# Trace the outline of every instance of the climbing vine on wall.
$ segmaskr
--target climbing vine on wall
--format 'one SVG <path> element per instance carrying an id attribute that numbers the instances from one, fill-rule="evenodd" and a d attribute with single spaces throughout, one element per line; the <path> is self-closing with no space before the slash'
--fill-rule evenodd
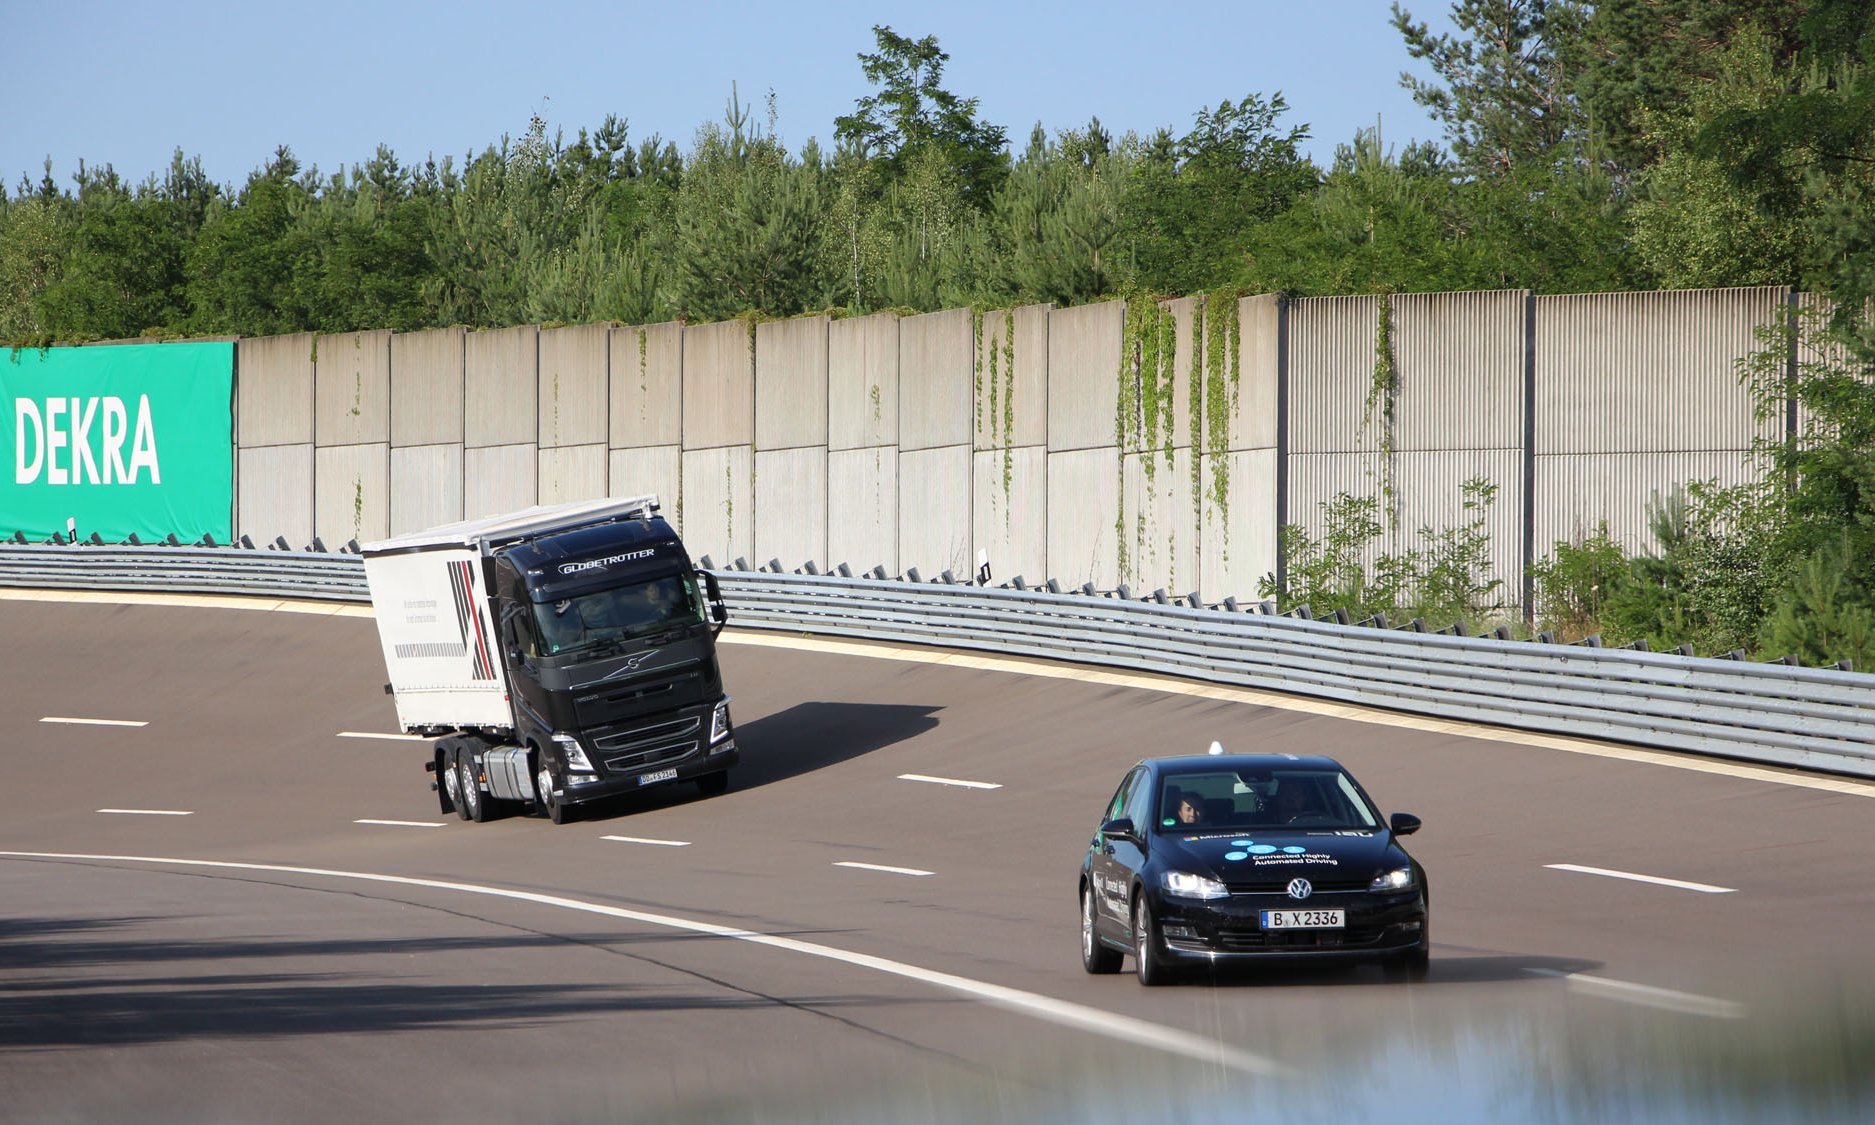
<path id="1" fill-rule="evenodd" d="M 1357 440 L 1371 429 L 1376 431 L 1379 453 L 1377 480 L 1389 530 L 1398 528 L 1398 509 L 1395 464 L 1396 405 L 1399 381 L 1394 335 L 1392 293 L 1382 293 L 1379 298 L 1374 367 L 1363 409 L 1361 426 L 1357 432 Z"/>
<path id="2" fill-rule="evenodd" d="M 1001 482 L 1005 528 L 1010 525 L 1015 436 L 1015 313 L 1012 308 L 973 311 L 975 343 L 975 403 L 977 433 L 987 436 L 991 448 L 1001 451 Z"/>
<path id="3" fill-rule="evenodd" d="M 1206 442 L 1199 443 L 1212 460 L 1211 503 L 1218 513 L 1223 542 L 1222 557 L 1228 561 L 1230 468 L 1229 459 L 1231 424 L 1239 409 L 1241 377 L 1241 340 L 1240 303 L 1246 291 L 1236 288 L 1221 288 L 1206 295 L 1204 330 L 1204 423 Z M 1200 490 L 1201 472 L 1194 467 L 1194 494 Z"/>

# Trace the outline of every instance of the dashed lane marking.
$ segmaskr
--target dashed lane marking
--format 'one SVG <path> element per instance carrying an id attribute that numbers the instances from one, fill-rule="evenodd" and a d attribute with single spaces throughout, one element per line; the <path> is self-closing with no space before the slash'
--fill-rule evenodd
<path id="1" fill-rule="evenodd" d="M 1002 784 L 948 778 L 910 773 L 898 775 L 898 779 L 980 790 L 993 790 L 1002 788 Z"/>
<path id="2" fill-rule="evenodd" d="M 163 816 L 186 816 L 193 815 L 193 810 L 168 810 L 146 809 L 110 808 L 100 808 L 95 811 L 102 814 Z"/>
<path id="3" fill-rule="evenodd" d="M 933 871 L 904 867 L 872 864 L 854 861 L 837 861 L 832 866 L 847 868 L 920 877 L 934 875 Z"/>
<path id="4" fill-rule="evenodd" d="M 147 721 L 55 716 L 47 716 L 40 719 L 40 723 L 138 728 L 148 726 Z"/>
<path id="5" fill-rule="evenodd" d="M 342 731 L 337 733 L 337 737 L 343 738 L 427 742 L 434 741 L 427 736 L 412 734 L 372 732 Z"/>
<path id="6" fill-rule="evenodd" d="M 1736 889 L 1709 884 L 1582 865 L 1563 863 L 1545 865 L 1549 869 L 1601 876 L 1712 894 L 1735 893 Z"/>
<path id="7" fill-rule="evenodd" d="M 1162 676 L 1026 658 L 915 648 L 879 643 L 727 631 L 718 638 L 721 643 L 793 649 L 1072 680 L 1089 684 L 1124 687 L 1329 716 L 1379 725 L 1434 732 L 1717 775 L 1875 799 L 1875 783 L 1778 769 L 1511 728 L 1397 713 L 1319 699 Z"/>
<path id="8" fill-rule="evenodd" d="M 357 818 L 353 823 L 363 825 L 400 827 L 421 828 L 437 828 L 445 826 L 445 822 L 424 822 L 388 819 Z"/>
<path id="9" fill-rule="evenodd" d="M 605 835 L 600 838 L 609 841 L 668 847 L 683 847 L 690 846 L 690 842 L 684 841 L 649 838 L 642 838 L 619 835 Z"/>
<path id="10" fill-rule="evenodd" d="M 1711 1018 L 1740 1019 L 1746 1015 L 1746 1006 L 1738 1002 L 1609 978 L 1545 969 L 1530 969 L 1531 974 L 1563 979 L 1573 988 L 1587 994 L 1658 1009 Z"/>
<path id="11" fill-rule="evenodd" d="M 1206 1036 L 1124 1015 L 1035 993 L 794 938 L 760 933 L 710 922 L 513 889 L 375 873 L 223 861 L 136 856 L 0 851 L 0 858 L 127 863 L 302 875 L 308 878 L 349 880 L 415 887 L 507 899 L 620 919 L 657 927 L 724 938 L 839 963 L 924 984 L 1075 1031 L 1252 1074 L 1275 1076 L 1288 1070 L 1274 1060 Z"/>

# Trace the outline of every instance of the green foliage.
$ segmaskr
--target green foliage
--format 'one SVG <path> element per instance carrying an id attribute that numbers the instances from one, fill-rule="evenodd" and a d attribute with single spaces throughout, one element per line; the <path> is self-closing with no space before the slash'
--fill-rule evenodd
<path id="1" fill-rule="evenodd" d="M 1288 567 L 1286 591 L 1278 588 L 1273 574 L 1259 581 L 1260 597 L 1278 597 L 1285 608 L 1307 604 L 1319 617 L 1335 609 L 1346 609 L 1357 621 L 1386 613 L 1390 618 L 1423 617 L 1437 628 L 1465 618 L 1475 622 L 1503 611 L 1502 580 L 1491 575 L 1488 517 L 1497 495 L 1497 485 L 1478 476 L 1461 485 L 1461 508 L 1466 517 L 1458 526 L 1419 528 L 1419 546 L 1395 553 L 1378 550 L 1386 531 L 1378 498 L 1341 493 L 1321 505 L 1323 534 L 1317 539 L 1297 524 L 1283 527 L 1280 537 Z"/>
<path id="2" fill-rule="evenodd" d="M 1556 541 L 1549 557 L 1537 560 L 1532 567 L 1536 598 L 1535 617 L 1543 628 L 1555 632 L 1562 641 L 1573 641 L 1601 631 L 1610 601 L 1616 589 L 1628 579 L 1632 567 L 1622 548 L 1609 537 L 1606 521 L 1602 521 L 1594 534 L 1576 541 Z"/>
<path id="3" fill-rule="evenodd" d="M 1847 661 L 1861 671 L 1875 670 L 1875 597 L 1854 576 L 1852 551 L 1845 539 L 1804 560 L 1782 592 L 1762 632 L 1763 649 L 1772 654 L 1795 656 L 1801 664 L 1813 666 Z"/>

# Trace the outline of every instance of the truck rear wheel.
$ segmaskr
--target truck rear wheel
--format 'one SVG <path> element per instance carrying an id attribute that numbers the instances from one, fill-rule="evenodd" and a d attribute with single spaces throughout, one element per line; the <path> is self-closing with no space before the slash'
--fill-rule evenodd
<path id="1" fill-rule="evenodd" d="M 460 799 L 457 806 L 464 818 L 479 823 L 484 822 L 490 818 L 490 798 L 480 790 L 474 756 L 472 749 L 465 747 L 458 751 L 457 760 Z"/>

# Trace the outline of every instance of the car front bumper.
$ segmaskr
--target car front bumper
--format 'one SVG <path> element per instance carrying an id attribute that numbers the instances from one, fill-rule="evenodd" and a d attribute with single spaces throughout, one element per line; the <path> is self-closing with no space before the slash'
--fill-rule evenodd
<path id="1" fill-rule="evenodd" d="M 1234 894 L 1227 898 L 1204 901 L 1159 895 L 1154 905 L 1162 955 L 1195 960 L 1301 959 L 1322 960 L 1380 958 L 1421 949 L 1427 940 L 1427 905 L 1417 891 L 1389 894 L 1349 892 L 1319 894 L 1303 902 L 1282 895 Z M 1340 929 L 1264 929 L 1261 923 L 1262 910 L 1293 909 L 1343 909 L 1346 925 Z"/>

